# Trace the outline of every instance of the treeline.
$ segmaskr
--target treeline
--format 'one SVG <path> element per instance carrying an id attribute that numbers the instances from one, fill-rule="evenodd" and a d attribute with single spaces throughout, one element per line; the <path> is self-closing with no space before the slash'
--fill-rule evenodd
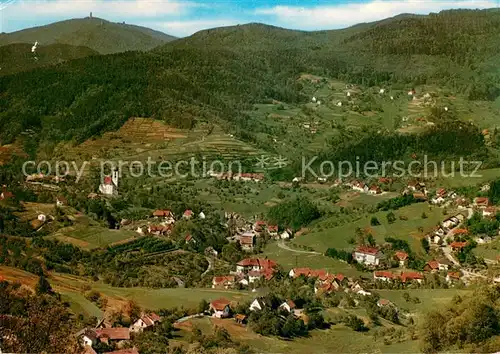
<path id="1" fill-rule="evenodd" d="M 171 252 L 176 249 L 172 241 L 159 239 L 154 237 L 145 237 L 124 244 L 103 249 L 96 249 L 88 252 L 72 245 L 39 237 L 31 239 L 19 239 L 5 236 L 0 238 L 0 264 L 21 268 L 34 274 L 41 275 L 45 269 L 59 272 L 91 277 L 96 281 L 100 279 L 109 284 L 120 287 L 135 287 L 139 286 L 168 288 L 179 286 L 180 282 L 186 287 L 193 286 L 199 283 L 201 274 L 207 269 L 208 263 L 202 255 L 193 253 L 181 252 Z"/>
<path id="2" fill-rule="evenodd" d="M 445 307 L 438 307 L 425 315 L 424 320 L 421 326 L 420 335 L 423 352 L 428 353 L 457 350 L 471 352 L 495 352 L 498 348 L 498 337 L 500 333 L 500 286 L 483 286 L 476 290 L 470 295 L 459 296 L 455 295 L 451 302 Z"/>
<path id="3" fill-rule="evenodd" d="M 420 201 L 414 198 L 413 194 L 407 194 L 400 196 L 383 201 L 378 204 L 377 207 L 378 210 L 386 211 L 391 210 L 396 210 Z"/>
<path id="4" fill-rule="evenodd" d="M 268 220 L 284 228 L 292 228 L 293 230 L 297 230 L 315 220 L 319 218 L 321 214 L 317 206 L 307 198 L 303 197 L 299 197 L 293 200 L 284 202 L 270 208 L 268 215 Z"/>

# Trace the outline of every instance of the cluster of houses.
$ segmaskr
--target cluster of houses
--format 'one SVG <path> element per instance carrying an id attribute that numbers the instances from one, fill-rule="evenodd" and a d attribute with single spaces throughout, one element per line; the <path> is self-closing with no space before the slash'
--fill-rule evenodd
<path id="1" fill-rule="evenodd" d="M 209 307 L 209 311 L 212 317 L 219 318 L 229 318 L 233 316 L 233 308 L 235 308 L 235 304 L 232 302 L 224 298 L 220 298 L 210 302 Z M 296 305 L 292 300 L 288 299 L 279 305 L 278 309 L 287 312 L 296 316 L 301 316 L 303 309 L 298 309 Z M 272 306 L 268 304 L 263 297 L 257 297 L 250 303 L 249 307 L 249 311 L 262 311 L 264 308 Z M 240 324 L 245 324 L 247 319 L 245 315 L 241 314 L 237 314 L 233 317 L 235 321 Z"/>
<path id="2" fill-rule="evenodd" d="M 353 180 L 355 181 L 346 182 L 345 185 L 346 186 L 354 190 L 355 191 L 376 195 L 380 194 L 383 192 L 380 186 L 376 184 L 368 185 L 361 181 Z"/>
<path id="3" fill-rule="evenodd" d="M 266 222 L 261 220 L 257 220 L 253 225 L 246 225 L 239 229 L 234 236 L 228 237 L 227 240 L 231 242 L 238 242 L 240 245 L 242 250 L 249 252 L 253 251 L 258 237 L 262 237 L 265 232 L 271 237 L 275 239 L 281 239 L 286 240 L 292 238 L 292 230 L 288 228 L 280 231 L 278 225 L 270 224 Z"/>
<path id="4" fill-rule="evenodd" d="M 154 313 L 143 313 L 140 318 L 135 321 L 129 328 L 123 327 L 113 327 L 104 320 L 99 321 L 95 328 L 86 328 L 76 333 L 76 337 L 81 341 L 85 348 L 85 353 L 96 353 L 93 348 L 99 343 L 112 344 L 118 348 L 122 347 L 125 343 L 131 339 L 131 333 L 139 333 L 154 328 L 157 324 L 161 322 L 161 317 Z M 136 348 L 129 348 L 108 353 L 110 354 L 139 354 Z"/>
<path id="5" fill-rule="evenodd" d="M 155 221 L 146 226 L 140 227 L 137 228 L 136 232 L 141 235 L 147 234 L 159 236 L 166 235 L 170 234 L 176 221 L 173 213 L 169 210 L 157 210 L 153 212 L 152 216 Z M 185 210 L 181 219 L 188 220 L 194 217 L 194 212 L 191 210 Z M 201 211 L 198 215 L 198 219 L 205 219 L 206 215 Z M 195 240 L 187 234 L 186 238 L 186 242 L 195 242 Z"/>
<path id="6" fill-rule="evenodd" d="M 236 264 L 236 271 L 229 275 L 212 277 L 212 288 L 221 288 L 226 289 L 234 287 L 237 283 L 243 286 L 248 286 L 264 279 L 268 281 L 272 279 L 278 270 L 278 265 L 275 261 L 263 258 L 247 258 L 240 261 Z"/>
<path id="7" fill-rule="evenodd" d="M 264 180 L 266 176 L 262 173 L 230 173 L 232 172 L 226 173 L 220 173 L 211 171 L 208 175 L 213 178 L 220 180 L 228 180 L 246 182 L 260 182 Z"/>
<path id="8" fill-rule="evenodd" d="M 424 277 L 422 273 L 418 272 L 410 272 L 412 271 L 405 272 L 401 272 L 398 274 L 388 271 L 375 271 L 373 274 L 374 280 L 387 281 L 392 281 L 399 280 L 403 283 L 407 283 L 416 282 L 420 284 L 424 282 Z"/>
<path id="9" fill-rule="evenodd" d="M 461 214 L 455 214 L 457 215 L 448 218 L 444 220 L 441 224 L 437 225 L 431 233 L 427 235 L 427 241 L 431 244 L 442 244 L 445 239 L 446 238 L 468 233 L 466 229 L 459 229 L 458 226 L 465 220 L 465 216 Z"/>

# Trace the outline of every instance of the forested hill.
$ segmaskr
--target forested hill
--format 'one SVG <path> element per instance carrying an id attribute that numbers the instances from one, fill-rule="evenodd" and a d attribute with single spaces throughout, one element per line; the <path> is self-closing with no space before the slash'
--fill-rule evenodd
<path id="1" fill-rule="evenodd" d="M 17 43 L 3 46 L 0 47 L 0 76 L 3 76 L 23 71 L 28 71 L 40 67 L 59 64 L 66 61 L 85 57 L 93 55 L 99 55 L 99 53 L 87 47 L 80 47 L 63 44 L 54 44 L 38 48 L 35 54 L 31 52 L 32 44 Z"/>
<path id="2" fill-rule="evenodd" d="M 290 103 L 305 102 L 297 77 L 302 73 L 325 75 L 352 83 L 406 87 L 426 83 L 437 83 L 468 94 L 471 99 L 493 99 L 500 94 L 499 66 L 491 64 L 496 55 L 492 49 L 498 42 L 500 11 L 447 11 L 437 15 L 425 16 L 401 16 L 376 23 L 359 25 L 345 30 L 310 32 L 294 31 L 258 24 L 228 27 L 204 31 L 184 39 L 180 39 L 149 52 L 131 52 L 73 60 L 61 65 L 5 77 L 0 82 L 0 126 L 0 143 L 10 142 L 22 131 L 31 127 L 38 131 L 42 140 L 56 141 L 75 138 L 81 141 L 107 130 L 117 129 L 131 116 L 144 116 L 157 118 L 179 127 L 189 128 L 201 120 L 222 123 L 229 129 L 240 133 L 240 137 L 251 141 L 257 133 L 266 129 L 241 113 L 264 99 L 274 99 Z M 466 62 L 455 53 L 463 47 L 456 42 L 479 42 L 469 54 Z M 451 51 L 423 49 L 424 53 L 410 54 L 420 43 L 451 47 Z M 380 46 L 373 52 L 367 50 L 374 42 Z M 400 48 L 391 51 L 392 46 Z"/>
<path id="3" fill-rule="evenodd" d="M 54 23 L 44 26 L 31 28 L 11 33 L 0 35 L 0 46 L 15 43 L 33 43 L 38 40 L 40 47 L 52 44 L 66 44 L 74 46 L 82 46 L 90 48 L 102 54 L 106 54 L 122 52 L 133 50 L 149 50 L 173 40 L 177 38 L 148 28 L 120 23 L 114 23 L 98 18 L 84 18 L 82 19 L 73 19 Z"/>

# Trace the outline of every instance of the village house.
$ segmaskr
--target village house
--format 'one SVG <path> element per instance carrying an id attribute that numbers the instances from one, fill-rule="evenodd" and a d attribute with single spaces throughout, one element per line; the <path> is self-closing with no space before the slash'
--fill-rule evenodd
<path id="1" fill-rule="evenodd" d="M 144 331 L 146 329 L 154 327 L 157 323 L 161 322 L 161 318 L 155 313 L 150 313 L 148 314 L 144 314 L 136 321 L 130 326 L 130 331 L 136 333 Z"/>
<path id="2" fill-rule="evenodd" d="M 193 215 L 193 211 L 191 210 L 185 210 L 185 212 L 184 212 L 182 217 L 187 220 L 191 219 Z"/>
<path id="3" fill-rule="evenodd" d="M 292 233 L 291 229 L 287 229 L 283 231 L 280 235 L 280 239 L 286 240 L 291 238 L 292 234 Z"/>
<path id="4" fill-rule="evenodd" d="M 264 298 L 257 298 L 253 300 L 249 307 L 249 310 L 252 311 L 259 311 L 263 309 L 266 305 L 263 299 Z"/>
<path id="5" fill-rule="evenodd" d="M 406 264 L 408 260 L 409 254 L 403 251 L 396 251 L 394 257 L 395 255 L 395 259 L 399 262 L 399 266 L 402 267 L 406 266 Z"/>
<path id="6" fill-rule="evenodd" d="M 247 316 L 243 314 L 237 314 L 234 318 L 237 324 L 245 324 L 247 320 Z"/>
<path id="7" fill-rule="evenodd" d="M 256 235 L 254 232 L 250 231 L 237 236 L 237 238 L 242 250 L 245 251 L 249 252 L 253 251 L 256 241 Z"/>
<path id="8" fill-rule="evenodd" d="M 170 226 L 158 225 L 149 225 L 148 228 L 148 233 L 152 235 L 161 236 L 170 233 L 171 229 L 171 227 Z"/>
<path id="9" fill-rule="evenodd" d="M 267 230 L 270 236 L 273 237 L 277 237 L 278 235 L 278 225 L 268 225 Z"/>
<path id="10" fill-rule="evenodd" d="M 231 316 L 231 312 L 230 301 L 224 298 L 220 298 L 216 300 L 211 301 L 209 306 L 209 310 L 212 315 L 212 317 L 219 318 L 227 318 Z"/>
<path id="11" fill-rule="evenodd" d="M 443 221 L 442 224 L 442 225 L 446 232 L 447 231 L 451 230 L 451 229 L 460 224 L 460 220 L 455 216 L 453 216 Z"/>
<path id="12" fill-rule="evenodd" d="M 396 306 L 390 301 L 386 299 L 379 299 L 377 303 L 377 306 L 382 308 L 385 307 L 390 306 L 396 308 Z"/>
<path id="13" fill-rule="evenodd" d="M 367 193 L 369 191 L 369 187 L 363 182 L 355 181 L 352 184 L 352 189 L 356 191 Z"/>
<path id="14" fill-rule="evenodd" d="M 0 195 L 0 200 L 8 200 L 14 198 L 14 194 L 11 192 L 6 190 L 6 186 L 4 186 L 2 191 Z"/>
<path id="15" fill-rule="evenodd" d="M 435 272 L 443 270 L 448 270 L 450 263 L 449 261 L 442 259 L 444 260 L 432 260 L 428 262 L 427 263 L 424 267 L 424 271 L 431 272 Z"/>
<path id="16" fill-rule="evenodd" d="M 424 277 L 421 273 L 415 272 L 402 272 L 399 278 L 400 278 L 402 283 L 413 282 L 415 281 L 420 284 L 423 283 Z"/>
<path id="17" fill-rule="evenodd" d="M 203 220 L 204 218 L 205 220 L 206 216 L 204 212 L 202 211 L 201 211 L 198 216 L 199 218 Z"/>
<path id="18" fill-rule="evenodd" d="M 212 284 L 212 288 L 217 289 L 215 288 L 222 289 L 228 289 L 232 287 L 235 283 L 235 276 L 229 275 L 225 276 L 217 276 L 213 277 Z"/>
<path id="19" fill-rule="evenodd" d="M 267 225 L 266 221 L 258 220 L 254 223 L 253 227 L 253 231 L 257 233 L 263 232 Z"/>
<path id="20" fill-rule="evenodd" d="M 118 343 L 122 341 L 130 339 L 130 333 L 129 328 L 104 328 L 100 329 L 95 330 L 98 340 L 104 343 L 109 344 L 112 342 Z"/>
<path id="21" fill-rule="evenodd" d="M 58 207 L 62 207 L 68 204 L 67 199 L 61 196 L 58 196 L 56 199 L 56 206 Z"/>
<path id="22" fill-rule="evenodd" d="M 86 328 L 76 333 L 76 337 L 80 340 L 84 347 L 85 346 L 89 346 L 91 347 L 97 343 L 97 335 L 94 329 Z"/>
<path id="23" fill-rule="evenodd" d="M 250 271 L 275 271 L 278 264 L 272 260 L 260 258 L 249 258 L 241 260 L 237 263 L 236 272 L 239 273 L 247 273 Z"/>
<path id="24" fill-rule="evenodd" d="M 369 193 L 374 195 L 379 194 L 383 193 L 382 192 L 382 191 L 380 187 L 376 185 L 372 185 L 369 190 Z"/>
<path id="25" fill-rule="evenodd" d="M 485 217 L 494 217 L 496 215 L 496 211 L 497 212 L 495 207 L 487 207 L 483 209 L 482 210 L 482 216 Z"/>
<path id="26" fill-rule="evenodd" d="M 114 196 L 118 194 L 118 186 L 119 174 L 118 170 L 114 170 L 112 174 L 112 176 L 108 176 L 104 177 L 103 184 L 102 182 L 99 186 L 99 192 L 104 195 L 107 196 Z"/>
<path id="27" fill-rule="evenodd" d="M 490 205 L 489 198 L 483 197 L 478 197 L 474 199 L 474 206 L 480 208 L 486 208 Z"/>
<path id="28" fill-rule="evenodd" d="M 172 224 L 176 222 L 175 221 L 173 214 L 170 210 L 157 210 L 153 212 L 153 217 L 157 219 L 163 219 L 164 223 L 168 224 Z"/>
<path id="29" fill-rule="evenodd" d="M 446 281 L 449 283 L 460 281 L 462 274 L 459 272 L 448 272 L 446 277 Z"/>
<path id="30" fill-rule="evenodd" d="M 425 191 L 425 184 L 420 182 L 414 181 L 410 181 L 407 186 L 407 190 L 414 191 L 412 192 L 419 191 Z"/>
<path id="31" fill-rule="evenodd" d="M 426 201 L 427 200 L 427 196 L 422 192 L 414 192 L 413 194 L 413 198 L 416 200 Z"/>
<path id="32" fill-rule="evenodd" d="M 291 300 L 286 300 L 286 301 L 282 303 L 279 307 L 279 309 L 281 309 L 285 310 L 289 313 L 296 315 L 297 315 L 297 313 L 296 304 Z"/>
<path id="33" fill-rule="evenodd" d="M 468 245 L 468 242 L 460 242 L 457 241 L 450 243 L 450 248 L 451 246 L 452 250 L 456 252 L 461 250 Z"/>
<path id="34" fill-rule="evenodd" d="M 386 271 L 375 271 L 373 274 L 374 280 L 387 281 L 392 281 L 397 278 L 392 272 Z"/>
<path id="35" fill-rule="evenodd" d="M 187 234 L 185 238 L 185 242 L 188 244 L 196 244 L 197 241 L 191 236 L 193 235 Z"/>
<path id="36" fill-rule="evenodd" d="M 362 246 L 358 246 L 353 253 L 353 257 L 357 262 L 362 263 L 366 265 L 378 266 L 384 257 L 383 253 L 378 250 L 378 249 L 374 247 Z"/>
<path id="37" fill-rule="evenodd" d="M 444 203 L 446 201 L 444 197 L 440 196 L 437 196 L 431 199 L 431 203 L 435 205 L 439 205 Z"/>

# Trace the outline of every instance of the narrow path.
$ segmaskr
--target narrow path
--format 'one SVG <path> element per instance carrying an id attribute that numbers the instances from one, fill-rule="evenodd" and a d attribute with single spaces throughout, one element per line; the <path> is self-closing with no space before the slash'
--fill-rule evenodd
<path id="1" fill-rule="evenodd" d="M 213 269 L 213 263 L 211 258 L 207 256 L 205 257 L 209 264 L 207 268 L 201 275 L 201 277 L 203 277 L 209 272 Z"/>
<path id="2" fill-rule="evenodd" d="M 298 250 L 288 247 L 283 240 L 279 240 L 277 244 L 279 248 L 296 253 L 322 255 L 321 254 L 320 252 L 310 251 Z"/>
<path id="3" fill-rule="evenodd" d="M 183 317 L 175 321 L 174 323 L 181 323 L 191 319 L 196 318 L 204 317 L 205 315 L 204 313 L 200 313 L 198 314 L 192 315 Z"/>

